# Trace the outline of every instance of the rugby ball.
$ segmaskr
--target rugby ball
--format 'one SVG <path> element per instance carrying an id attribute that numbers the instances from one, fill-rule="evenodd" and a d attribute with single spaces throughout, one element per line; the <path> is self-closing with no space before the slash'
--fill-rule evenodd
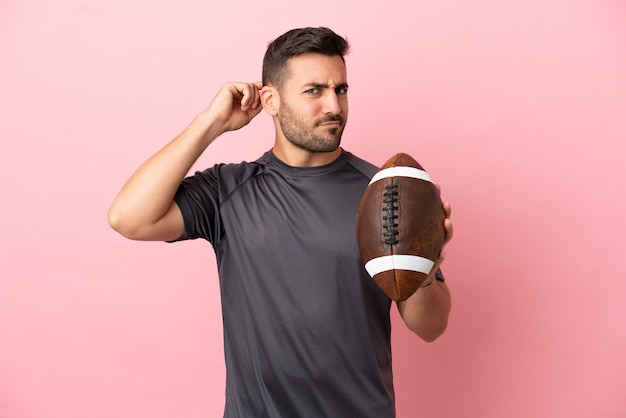
<path id="1" fill-rule="evenodd" d="M 406 300 L 422 285 L 434 266 L 444 243 L 445 235 L 444 223 L 445 213 L 438 191 L 429 175 L 417 161 L 406 153 L 398 153 L 390 158 L 372 178 L 363 195 L 358 210 L 356 220 L 356 236 L 360 253 L 368 273 L 389 298 L 397 301 Z"/>

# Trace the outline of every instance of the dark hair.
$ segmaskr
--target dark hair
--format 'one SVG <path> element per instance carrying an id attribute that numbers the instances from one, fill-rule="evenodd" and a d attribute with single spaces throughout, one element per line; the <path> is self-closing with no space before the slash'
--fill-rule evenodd
<path id="1" fill-rule="evenodd" d="M 340 56 L 343 60 L 349 49 L 348 41 L 331 30 L 324 27 L 315 28 L 307 27 L 305 28 L 291 30 L 285 33 L 270 43 L 264 56 L 262 74 L 262 81 L 263 85 L 271 84 L 279 88 L 282 86 L 287 76 L 287 65 L 289 60 L 293 57 L 307 53 L 317 53 L 329 56 Z"/>

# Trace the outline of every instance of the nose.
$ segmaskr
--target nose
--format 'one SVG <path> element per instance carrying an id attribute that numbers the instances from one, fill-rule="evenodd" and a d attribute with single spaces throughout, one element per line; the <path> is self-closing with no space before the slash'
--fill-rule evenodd
<path id="1" fill-rule="evenodd" d="M 323 110 L 325 114 L 330 114 L 335 115 L 341 113 L 341 107 L 338 95 L 334 90 L 330 89 L 325 96 L 324 101 L 324 106 Z"/>

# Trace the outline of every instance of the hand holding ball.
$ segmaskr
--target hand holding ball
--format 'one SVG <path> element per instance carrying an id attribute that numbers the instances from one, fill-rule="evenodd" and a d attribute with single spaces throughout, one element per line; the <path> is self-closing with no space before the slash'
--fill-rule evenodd
<path id="1" fill-rule="evenodd" d="M 357 213 L 356 224 L 357 243 L 367 271 L 389 298 L 398 301 L 407 299 L 422 285 L 437 261 L 445 239 L 444 219 L 446 215 L 437 188 L 419 163 L 408 154 L 400 153 L 390 158 L 373 177 L 364 193 Z"/>

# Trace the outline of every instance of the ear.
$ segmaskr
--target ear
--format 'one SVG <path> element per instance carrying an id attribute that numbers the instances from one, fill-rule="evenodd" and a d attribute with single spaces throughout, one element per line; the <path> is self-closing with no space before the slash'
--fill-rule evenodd
<path id="1" fill-rule="evenodd" d="M 266 112 L 272 116 L 276 116 L 278 112 L 280 105 L 280 97 L 277 89 L 271 85 L 263 86 L 260 91 L 260 98 L 263 108 Z"/>

